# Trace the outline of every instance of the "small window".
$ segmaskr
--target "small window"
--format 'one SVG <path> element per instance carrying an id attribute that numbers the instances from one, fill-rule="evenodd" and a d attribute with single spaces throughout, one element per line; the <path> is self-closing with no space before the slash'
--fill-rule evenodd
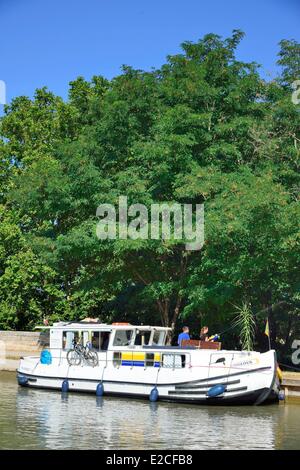
<path id="1" fill-rule="evenodd" d="M 103 351 L 107 351 L 110 339 L 110 333 L 108 332 L 102 332 L 101 335 L 100 340 L 101 350 Z"/>
<path id="2" fill-rule="evenodd" d="M 152 366 L 153 368 L 154 364 L 154 353 L 146 353 L 145 362 L 146 367 Z"/>
<path id="3" fill-rule="evenodd" d="M 114 340 L 113 346 L 128 346 L 130 343 L 132 338 L 133 332 L 133 330 L 116 330 Z"/>
<path id="4" fill-rule="evenodd" d="M 99 351 L 100 349 L 100 332 L 98 331 L 93 331 L 91 334 L 91 348 L 94 350 Z"/>
<path id="5" fill-rule="evenodd" d="M 156 331 L 158 330 L 154 331 L 152 342 L 153 345 L 164 345 L 165 339 L 165 331 Z"/>
<path id="6" fill-rule="evenodd" d="M 91 336 L 90 332 L 86 331 L 83 331 L 82 333 L 81 340 L 81 344 L 84 346 L 89 345 L 90 348 L 91 346 L 91 342 L 90 340 Z"/>
<path id="7" fill-rule="evenodd" d="M 81 332 L 77 331 L 63 331 L 63 349 L 64 349 L 68 350 L 73 348 L 74 346 L 74 340 L 77 344 L 82 342 L 82 337 Z"/>
<path id="8" fill-rule="evenodd" d="M 113 366 L 115 367 L 119 367 L 121 365 L 122 359 L 122 353 L 120 352 L 114 352 L 113 355 Z"/>
<path id="9" fill-rule="evenodd" d="M 163 354 L 162 360 L 163 364 L 163 367 L 168 368 L 176 369 L 177 368 L 184 368 L 185 366 L 185 355 L 173 354 Z"/>
<path id="10" fill-rule="evenodd" d="M 149 331 L 142 331 L 136 330 L 136 334 L 134 344 L 142 346 L 150 344 L 149 343 L 149 341 L 151 332 Z"/>

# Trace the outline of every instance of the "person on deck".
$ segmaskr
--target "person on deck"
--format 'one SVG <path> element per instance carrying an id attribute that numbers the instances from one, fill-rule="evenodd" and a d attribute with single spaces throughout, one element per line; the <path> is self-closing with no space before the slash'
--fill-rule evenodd
<path id="1" fill-rule="evenodd" d="M 183 340 L 188 340 L 190 339 L 189 332 L 189 327 L 185 326 L 182 329 L 182 333 L 179 334 L 178 339 L 178 344 L 180 347 Z"/>
<path id="2" fill-rule="evenodd" d="M 208 328 L 209 327 L 205 326 L 201 328 L 200 335 L 200 340 L 203 341 L 207 341 L 209 340 L 208 333 Z"/>

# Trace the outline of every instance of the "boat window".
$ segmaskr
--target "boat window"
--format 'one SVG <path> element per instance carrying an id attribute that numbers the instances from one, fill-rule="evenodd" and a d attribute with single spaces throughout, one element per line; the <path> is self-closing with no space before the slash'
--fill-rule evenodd
<path id="1" fill-rule="evenodd" d="M 63 349 L 67 349 L 68 350 L 73 348 L 73 342 L 80 343 L 81 341 L 81 332 L 77 331 L 63 331 L 62 340 L 62 345 Z"/>
<path id="2" fill-rule="evenodd" d="M 67 350 L 72 349 L 74 345 L 74 341 L 78 344 L 83 344 L 81 345 L 85 346 L 88 344 L 92 344 L 91 339 L 92 337 L 90 332 L 86 331 L 63 331 L 62 338 L 62 348 Z"/>
<path id="3" fill-rule="evenodd" d="M 113 366 L 115 367 L 119 367 L 121 365 L 122 359 L 122 353 L 120 352 L 114 352 L 113 355 Z"/>
<path id="4" fill-rule="evenodd" d="M 149 342 L 151 331 L 141 331 L 137 330 L 136 333 L 134 344 L 137 345 L 142 345 L 140 346 L 148 345 L 149 343 Z"/>
<path id="5" fill-rule="evenodd" d="M 168 368 L 173 368 L 171 369 L 180 368 L 184 368 L 185 366 L 186 361 L 185 359 L 185 355 L 175 354 L 163 354 L 162 359 L 162 363 L 163 367 Z"/>
<path id="6" fill-rule="evenodd" d="M 128 346 L 130 343 L 132 338 L 133 332 L 133 330 L 116 330 L 114 340 L 113 346 Z"/>
<path id="7" fill-rule="evenodd" d="M 148 367 L 153 367 L 155 364 L 154 365 L 155 359 L 154 353 L 146 353 L 145 360 L 145 366 Z"/>
<path id="8" fill-rule="evenodd" d="M 108 332 L 102 332 L 101 335 L 100 339 L 101 349 L 102 351 L 106 351 L 108 348 L 110 337 L 110 333 Z"/>
<path id="9" fill-rule="evenodd" d="M 99 351 L 100 349 L 100 332 L 98 331 L 95 331 L 91 332 L 91 343 L 92 349 Z"/>
<path id="10" fill-rule="evenodd" d="M 85 346 L 88 344 L 90 348 L 91 346 L 91 336 L 90 332 L 86 331 L 84 331 L 82 332 L 81 343 L 84 347 Z"/>
<path id="11" fill-rule="evenodd" d="M 97 351 L 106 351 L 108 348 L 110 333 L 109 332 L 97 331 L 94 331 L 90 332 L 83 332 L 81 341 L 81 344 L 85 345 L 88 343 L 91 349 L 93 349 Z"/>
<path id="12" fill-rule="evenodd" d="M 152 342 L 153 345 L 164 345 L 165 337 L 165 331 L 161 330 L 162 331 L 156 330 L 155 330 L 153 335 Z"/>

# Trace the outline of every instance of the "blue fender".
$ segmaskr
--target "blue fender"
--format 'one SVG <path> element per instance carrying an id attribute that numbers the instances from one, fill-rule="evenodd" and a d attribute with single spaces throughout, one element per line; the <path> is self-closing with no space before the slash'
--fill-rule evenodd
<path id="1" fill-rule="evenodd" d="M 104 394 L 104 387 L 102 382 L 98 383 L 98 384 L 96 388 L 96 396 L 98 397 L 102 397 Z"/>
<path id="2" fill-rule="evenodd" d="M 208 390 L 207 395 L 209 397 L 216 397 L 224 393 L 226 389 L 224 385 L 215 385 Z"/>
<path id="3" fill-rule="evenodd" d="M 26 376 L 22 375 L 18 375 L 17 377 L 18 383 L 19 385 L 24 386 L 28 384 L 28 378 Z"/>
<path id="4" fill-rule="evenodd" d="M 65 379 L 62 383 L 61 391 L 64 393 L 67 393 L 69 390 L 69 383 L 68 379 Z"/>
<path id="5" fill-rule="evenodd" d="M 154 387 L 151 391 L 149 396 L 149 400 L 152 402 L 156 402 L 158 399 L 159 395 L 158 391 L 156 387 Z"/>

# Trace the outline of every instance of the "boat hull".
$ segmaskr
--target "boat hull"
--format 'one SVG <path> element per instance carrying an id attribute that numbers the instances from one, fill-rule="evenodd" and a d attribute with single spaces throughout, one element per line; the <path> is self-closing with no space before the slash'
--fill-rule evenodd
<path id="1" fill-rule="evenodd" d="M 232 406 L 247 405 L 269 404 L 278 402 L 278 395 L 266 388 L 229 396 L 211 397 L 196 398 L 188 397 L 170 397 L 163 395 L 159 395 L 159 401 L 182 403 L 183 404 L 206 405 L 228 405 Z M 47 390 L 62 391 L 62 379 L 53 379 L 49 383 L 37 377 L 37 382 L 32 383 L 32 381 L 19 383 L 20 386 Z M 111 391 L 104 381 L 104 396 L 108 396 L 124 398 L 149 399 L 150 393 L 133 393 L 121 391 Z M 96 394 L 96 385 L 92 382 L 86 381 L 78 386 L 74 385 L 67 391 L 70 392 L 89 393 Z M 260 403 L 258 403 L 264 394 L 268 393 L 268 396 Z M 18 374 L 18 377 L 25 377 L 32 380 L 33 378 Z"/>
<path id="2" fill-rule="evenodd" d="M 204 405 L 257 405 L 277 402 L 280 386 L 276 373 L 276 353 L 270 351 L 268 358 L 260 367 L 232 369 L 230 373 L 219 373 L 226 370 L 222 367 L 211 371 L 208 366 L 201 369 L 201 373 L 195 368 L 181 373 L 171 370 L 167 373 L 153 370 L 148 372 L 144 369 L 137 372 L 134 367 L 128 369 L 127 373 L 119 376 L 112 370 L 99 367 L 91 368 L 82 367 L 78 368 L 62 368 L 50 365 L 42 366 L 38 363 L 30 369 L 26 360 L 21 361 L 17 376 L 19 385 L 28 387 L 73 392 L 87 392 L 97 394 L 97 388 L 99 384 L 103 384 L 103 394 L 109 396 L 118 396 L 150 399 L 152 389 L 157 389 L 159 400 L 163 401 Z M 209 396 L 214 390 L 218 392 L 216 396 Z M 189 376 L 190 380 L 182 380 Z M 173 381 L 166 381 L 168 377 Z"/>

